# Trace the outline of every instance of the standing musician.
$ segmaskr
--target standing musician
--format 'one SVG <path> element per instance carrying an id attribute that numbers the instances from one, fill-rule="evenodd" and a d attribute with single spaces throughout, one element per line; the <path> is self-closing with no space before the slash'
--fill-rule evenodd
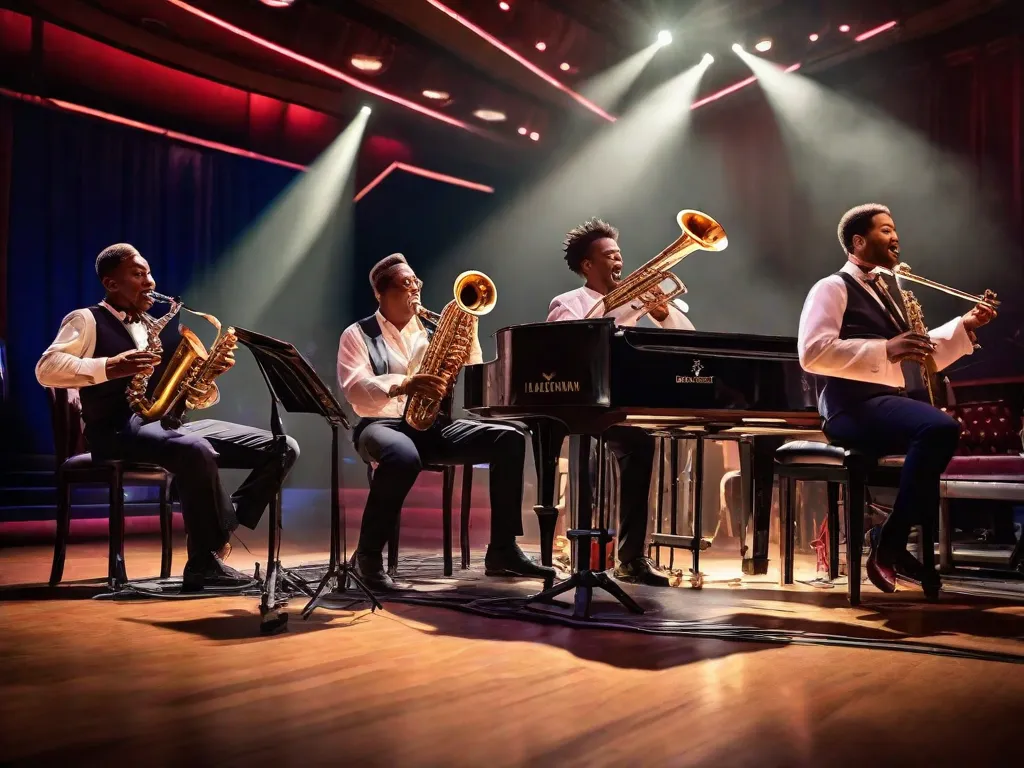
<path id="1" fill-rule="evenodd" d="M 359 540 L 354 557 L 356 572 L 372 590 L 391 591 L 402 588 L 384 571 L 382 549 L 392 533 L 406 497 L 424 464 L 452 465 L 487 461 L 490 466 L 491 536 L 485 559 L 486 575 L 553 579 L 555 570 L 534 564 L 520 549 L 515 538 L 523 533 L 521 516 L 526 439 L 514 426 L 440 417 L 423 432 L 408 426 L 403 419 L 407 397 L 416 394 L 442 400 L 447 394 L 442 378 L 418 372 L 431 335 L 418 318 L 422 283 L 401 254 L 392 254 L 375 265 L 368 276 L 380 308 L 372 315 L 351 325 L 341 334 L 337 367 L 339 386 L 360 420 L 352 437 L 361 456 L 376 463 L 362 520 Z M 475 327 L 468 364 L 483 361 Z"/>
<path id="2" fill-rule="evenodd" d="M 888 207 L 870 203 L 850 209 L 839 222 L 838 238 L 848 260 L 839 271 L 816 282 L 805 300 L 799 324 L 798 346 L 801 365 L 806 371 L 826 377 L 826 384 L 818 399 L 825 435 L 834 443 L 872 455 L 905 454 L 899 488 L 892 512 L 876 537 L 871 540 L 866 572 L 874 585 L 884 592 L 895 592 L 897 574 L 921 582 L 926 595 L 932 599 L 938 595 L 939 579 L 936 572 L 925 573 L 919 561 L 907 551 L 910 526 L 924 515 L 937 515 L 940 499 L 940 477 L 956 450 L 961 428 L 956 421 L 928 402 L 920 367 L 930 355 L 939 371 L 973 350 L 974 331 L 994 319 L 996 312 L 982 304 L 922 336 L 909 330 L 908 316 L 897 283 L 875 267 L 891 269 L 898 264 L 899 239 Z"/>
<path id="3" fill-rule="evenodd" d="M 187 533 L 188 559 L 183 572 L 182 591 L 198 591 L 208 587 L 235 587 L 252 583 L 252 579 L 224 564 L 223 559 L 230 551 L 229 536 L 239 523 L 254 529 L 283 482 L 279 456 L 273 452 L 273 436 L 267 431 L 215 420 L 183 424 L 175 420 L 147 423 L 130 409 L 127 387 L 136 374 L 147 374 L 157 383 L 164 368 L 161 358 L 148 349 L 148 332 L 141 318 L 155 303 L 150 293 L 156 286 L 147 261 L 129 244 L 119 243 L 102 250 L 94 266 L 105 291 L 105 299 L 95 306 L 74 311 L 64 318 L 57 336 L 36 364 L 36 378 L 44 387 L 79 388 L 85 436 L 93 457 L 102 460 L 122 460 L 159 465 L 173 474 Z M 253 470 L 233 495 L 229 497 L 221 483 L 218 467 Z M 160 336 L 165 351 L 176 349 L 180 336 L 176 328 L 168 326 Z M 289 436 L 284 472 L 285 476 L 299 454 L 298 444 Z M 202 408 L 211 406 L 220 399 L 215 384 Z M 235 363 L 230 356 L 215 372 L 222 373 Z"/>
<path id="4" fill-rule="evenodd" d="M 640 428 L 617 426 L 604 431 L 605 442 L 615 456 L 619 466 L 620 484 L 618 547 L 618 563 L 613 576 L 623 581 L 658 586 L 668 586 L 669 580 L 645 554 L 648 517 L 648 496 L 655 455 L 655 439 Z M 550 303 L 547 321 L 551 322 L 584 319 L 587 313 L 620 282 L 622 275 L 622 256 L 617 241 L 619 234 L 618 229 L 599 219 L 592 219 L 568 232 L 564 244 L 564 258 L 570 270 L 586 280 L 582 287 L 555 297 Z M 683 311 L 684 303 L 674 301 L 655 307 L 649 315 L 658 327 L 682 330 L 695 330 Z M 638 325 L 636 319 L 620 320 L 621 325 Z"/>

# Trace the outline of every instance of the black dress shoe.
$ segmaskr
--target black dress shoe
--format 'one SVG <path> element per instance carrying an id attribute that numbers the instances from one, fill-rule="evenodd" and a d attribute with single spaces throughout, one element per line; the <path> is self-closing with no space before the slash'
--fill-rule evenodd
<path id="1" fill-rule="evenodd" d="M 659 587 L 669 587 L 669 579 L 650 558 L 641 556 L 624 563 L 620 563 L 613 572 L 615 578 L 624 582 Z"/>
<path id="2" fill-rule="evenodd" d="M 383 566 L 383 559 L 381 553 L 371 554 L 364 554 L 357 551 L 352 557 L 350 561 L 355 573 L 365 586 L 373 592 L 398 592 L 410 589 L 412 585 L 394 580 L 385 570 Z"/>
<path id="3" fill-rule="evenodd" d="M 554 568 L 539 565 L 525 555 L 516 543 L 508 545 L 489 545 L 485 557 L 485 572 L 486 576 L 511 577 L 527 577 L 553 580 L 556 574 Z"/>
<path id="4" fill-rule="evenodd" d="M 921 587 L 925 597 L 930 601 L 937 601 L 941 585 L 939 574 L 933 570 L 929 573 L 922 563 L 908 551 L 904 550 L 894 558 L 894 569 L 898 580 L 908 581 Z"/>
<path id="5" fill-rule="evenodd" d="M 183 571 L 182 592 L 195 592 L 211 589 L 237 589 L 255 585 L 256 580 L 226 565 L 217 555 L 211 553 L 207 556 L 190 558 L 186 564 Z"/>

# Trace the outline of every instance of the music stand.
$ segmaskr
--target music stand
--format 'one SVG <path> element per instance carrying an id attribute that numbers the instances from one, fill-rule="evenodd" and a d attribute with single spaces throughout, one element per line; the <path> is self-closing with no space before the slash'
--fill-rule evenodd
<path id="1" fill-rule="evenodd" d="M 261 596 L 261 632 L 274 632 L 287 624 L 287 614 L 277 610 L 283 603 L 277 596 L 278 579 L 297 587 L 312 598 L 303 610 L 304 619 L 312 612 L 333 579 L 342 590 L 350 577 L 371 603 L 371 609 L 382 608 L 381 604 L 349 566 L 341 554 L 343 547 L 347 556 L 347 544 L 340 493 L 338 427 L 351 428 L 337 400 L 309 363 L 292 344 L 242 328 L 235 328 L 237 340 L 251 351 L 271 394 L 271 429 L 282 465 L 282 477 L 287 448 L 286 436 L 278 407 L 279 403 L 288 412 L 318 414 L 329 423 L 332 431 L 331 506 L 331 537 L 329 566 L 316 591 L 311 592 L 305 582 L 282 567 L 280 561 L 280 530 L 282 522 L 280 496 L 275 500 L 273 514 L 268 526 L 268 563 Z"/>

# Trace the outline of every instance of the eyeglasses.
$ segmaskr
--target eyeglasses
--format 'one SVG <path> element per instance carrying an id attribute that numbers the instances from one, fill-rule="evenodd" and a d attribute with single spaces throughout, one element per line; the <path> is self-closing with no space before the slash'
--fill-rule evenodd
<path id="1" fill-rule="evenodd" d="M 414 277 L 408 277 L 396 283 L 396 285 L 400 288 L 407 291 L 417 290 L 421 289 L 423 285 L 423 281 Z"/>

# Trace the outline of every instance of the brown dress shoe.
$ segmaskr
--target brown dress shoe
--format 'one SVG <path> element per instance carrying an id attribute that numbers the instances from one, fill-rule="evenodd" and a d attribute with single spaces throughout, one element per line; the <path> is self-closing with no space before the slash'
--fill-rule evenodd
<path id="1" fill-rule="evenodd" d="M 867 575 L 872 584 L 881 591 L 885 593 L 894 593 L 896 589 L 896 571 L 892 564 L 887 562 L 879 562 L 876 537 L 871 537 L 870 551 L 866 564 Z"/>

